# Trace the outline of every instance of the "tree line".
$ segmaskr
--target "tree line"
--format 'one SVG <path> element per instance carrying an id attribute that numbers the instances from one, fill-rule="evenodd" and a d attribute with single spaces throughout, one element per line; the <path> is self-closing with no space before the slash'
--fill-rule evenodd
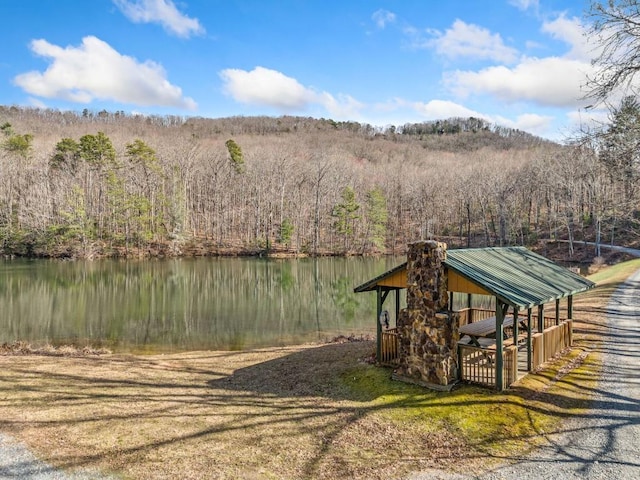
<path id="1" fill-rule="evenodd" d="M 288 253 L 308 255 L 401 253 L 410 241 L 427 238 L 444 239 L 458 246 L 533 245 L 539 238 L 560 237 L 576 240 L 609 241 L 638 231 L 637 149 L 625 133 L 630 123 L 640 120 L 638 102 L 631 96 L 612 114 L 611 123 L 596 135 L 580 136 L 566 146 L 495 127 L 471 118 L 377 130 L 364 125 L 296 117 L 241 117 L 214 119 L 127 115 L 122 112 L 77 113 L 18 107 L 0 107 L 0 251 L 5 255 L 91 257 L 97 256 Z"/>

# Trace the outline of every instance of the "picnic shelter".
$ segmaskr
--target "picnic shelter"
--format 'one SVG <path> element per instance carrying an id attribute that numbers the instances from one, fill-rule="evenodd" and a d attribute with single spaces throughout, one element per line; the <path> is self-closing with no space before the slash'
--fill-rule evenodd
<path id="1" fill-rule="evenodd" d="M 394 377 L 438 388 L 447 388 L 462 380 L 490 386 L 502 391 L 517 379 L 519 367 L 518 352 L 526 355 L 526 372 L 530 372 L 572 344 L 573 296 L 595 287 L 593 282 L 523 247 L 496 247 L 447 250 L 446 244 L 432 241 L 422 241 L 409 244 L 406 262 L 353 289 L 357 293 L 375 291 L 377 296 L 376 323 L 377 327 L 376 358 L 378 363 L 394 366 Z M 391 291 L 395 292 L 395 326 L 380 322 L 386 316 L 384 305 Z M 478 296 L 491 300 L 492 308 L 473 307 Z M 407 289 L 406 308 L 401 309 L 400 291 Z M 549 305 L 555 309 L 550 314 L 544 311 Z M 561 301 L 564 306 L 561 317 Z"/>

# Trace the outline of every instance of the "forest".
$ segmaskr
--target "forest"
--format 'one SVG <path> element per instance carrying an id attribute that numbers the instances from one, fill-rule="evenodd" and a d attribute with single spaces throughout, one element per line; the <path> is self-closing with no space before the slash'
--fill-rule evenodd
<path id="1" fill-rule="evenodd" d="M 628 244 L 638 237 L 640 226 L 639 149 L 640 105 L 635 97 L 627 97 L 611 112 L 609 122 L 594 131 L 578 133 L 562 145 L 475 118 L 460 118 L 380 128 L 365 124 L 299 117 L 237 117 L 217 119 L 187 117 L 130 115 L 123 112 L 71 112 L 15 106 L 0 106 L 0 254 L 7 256 L 81 258 L 204 255 L 359 255 L 403 253 L 408 242 L 420 239 L 444 240 L 455 246 L 534 245 L 542 239 L 569 239 L 570 253 L 578 240 Z"/>

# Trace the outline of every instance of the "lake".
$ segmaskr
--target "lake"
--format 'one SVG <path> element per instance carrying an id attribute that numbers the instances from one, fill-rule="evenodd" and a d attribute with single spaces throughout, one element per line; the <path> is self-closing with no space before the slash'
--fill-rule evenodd
<path id="1" fill-rule="evenodd" d="M 330 340 L 339 335 L 375 335 L 375 293 L 353 294 L 354 287 L 405 261 L 404 257 L 376 258 L 263 259 L 251 258 L 208 258 L 129 261 L 97 261 L 7 260 L 0 262 L 0 342 L 26 341 L 35 344 L 73 344 L 108 348 L 115 352 L 152 353 L 207 349 L 236 350 Z"/>

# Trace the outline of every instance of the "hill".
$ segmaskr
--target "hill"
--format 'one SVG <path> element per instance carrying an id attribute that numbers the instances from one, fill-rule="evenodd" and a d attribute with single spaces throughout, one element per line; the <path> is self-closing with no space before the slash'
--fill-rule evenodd
<path id="1" fill-rule="evenodd" d="M 236 117 L 217 119 L 131 115 L 120 112 L 72 112 L 0 106 L 0 124 L 4 135 L 0 152 L 0 251 L 6 255 L 87 257 L 110 256 L 257 254 L 362 254 L 402 252 L 409 241 L 424 238 L 445 239 L 456 246 L 533 244 L 541 237 L 568 235 L 576 239 L 594 234 L 589 229 L 597 219 L 596 198 L 586 188 L 594 171 L 593 159 L 577 156 L 575 147 L 562 146 L 531 135 L 471 118 L 376 128 L 366 124 L 300 117 Z"/>

